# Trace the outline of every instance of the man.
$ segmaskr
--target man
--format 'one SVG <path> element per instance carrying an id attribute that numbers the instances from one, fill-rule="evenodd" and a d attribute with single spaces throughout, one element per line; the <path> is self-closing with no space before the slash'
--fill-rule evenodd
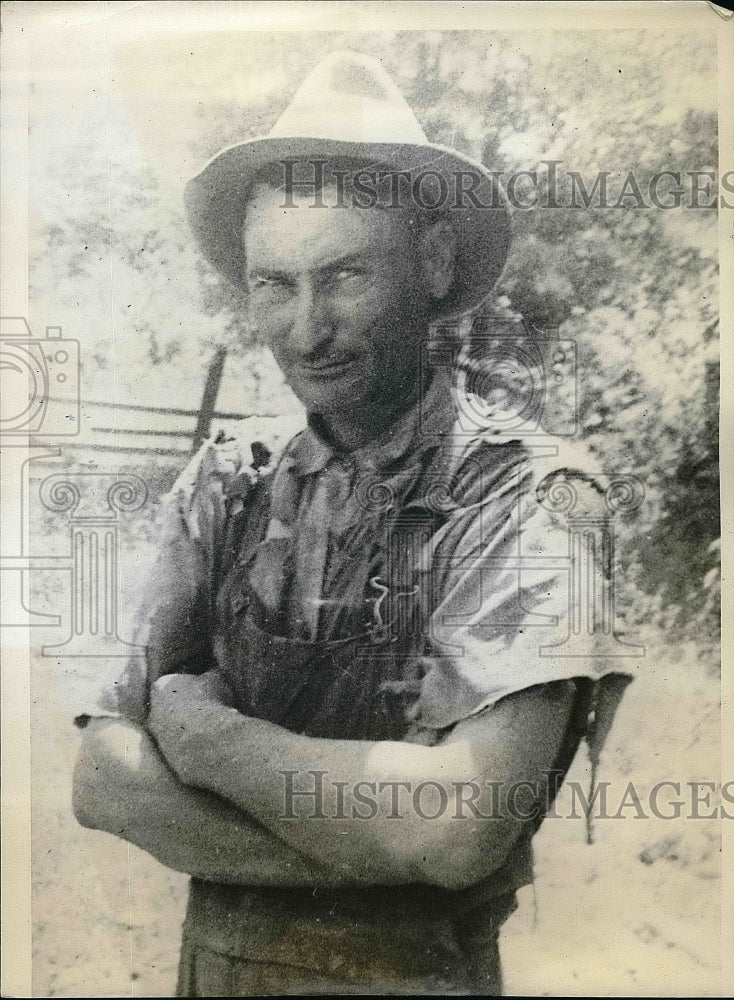
<path id="1" fill-rule="evenodd" d="M 88 718 L 73 790 L 79 822 L 123 837 L 192 879 L 179 974 L 178 995 L 243 995 L 291 992 L 502 992 L 497 932 L 515 905 L 514 892 L 532 879 L 530 840 L 578 745 L 588 713 L 592 683 L 608 670 L 595 655 L 595 635 L 579 637 L 572 657 L 553 656 L 569 616 L 558 564 L 568 554 L 566 528 L 544 499 L 559 483 L 572 487 L 579 505 L 599 517 L 600 494 L 549 446 L 532 449 L 521 438 L 470 427 L 445 360 L 456 353 L 447 333 L 432 355 L 430 329 L 479 306 L 497 280 L 508 249 L 508 220 L 501 191 L 484 167 L 427 141 L 410 110 L 378 63 L 347 52 L 327 58 L 308 78 L 269 136 L 222 151 L 187 188 L 191 225 L 207 258 L 247 294 L 248 308 L 308 416 L 307 427 L 281 449 L 234 438 L 207 443 L 181 476 L 162 512 L 160 550 L 146 589 L 145 670 L 132 663 L 116 691 L 117 718 Z"/>

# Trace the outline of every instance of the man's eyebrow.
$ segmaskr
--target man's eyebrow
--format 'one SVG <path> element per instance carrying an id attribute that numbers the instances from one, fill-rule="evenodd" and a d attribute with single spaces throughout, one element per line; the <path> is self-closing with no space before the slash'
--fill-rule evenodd
<path id="1" fill-rule="evenodd" d="M 260 277 L 267 277 L 271 279 L 286 280 L 291 280 L 292 276 L 289 272 L 279 268 L 272 268 L 267 265 L 254 267 L 247 270 L 247 278 L 252 279 Z"/>
<path id="2" fill-rule="evenodd" d="M 317 269 L 320 271 L 329 271 L 364 263 L 367 257 L 366 253 L 360 252 L 353 252 L 328 262 Z"/>
<path id="3" fill-rule="evenodd" d="M 352 252 L 328 261 L 314 268 L 315 273 L 330 273 L 346 267 L 364 264 L 369 255 L 362 252 Z M 247 273 L 248 278 L 267 277 L 271 279 L 286 280 L 292 280 L 292 274 L 284 269 L 263 264 L 249 269 Z"/>

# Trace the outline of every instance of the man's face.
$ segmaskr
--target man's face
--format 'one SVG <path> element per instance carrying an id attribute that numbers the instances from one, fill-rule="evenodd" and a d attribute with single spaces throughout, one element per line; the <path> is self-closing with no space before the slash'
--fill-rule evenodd
<path id="1" fill-rule="evenodd" d="M 420 340 L 427 332 L 431 302 L 422 280 L 417 250 L 403 210 L 313 207 L 313 199 L 293 197 L 294 207 L 283 208 L 283 192 L 260 185 L 248 203 L 244 233 L 251 317 L 268 343 L 291 388 L 309 412 L 326 414 L 397 402 L 401 395 L 414 399 L 418 376 Z M 324 192 L 324 202 L 330 205 L 329 192 Z"/>

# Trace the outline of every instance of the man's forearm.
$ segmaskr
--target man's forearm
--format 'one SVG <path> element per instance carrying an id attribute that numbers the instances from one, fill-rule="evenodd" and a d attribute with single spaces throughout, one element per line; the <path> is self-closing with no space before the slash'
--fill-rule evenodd
<path id="1" fill-rule="evenodd" d="M 419 881 L 456 889 L 480 880 L 499 868 L 544 794 L 544 780 L 561 746 L 572 699 L 572 686 L 562 686 L 553 693 L 544 690 L 521 692 L 494 708 L 490 714 L 465 721 L 437 745 L 319 739 L 298 735 L 265 721 L 247 717 L 206 697 L 200 680 L 174 676 L 154 688 L 149 722 L 167 759 L 183 782 L 213 792 L 261 822 L 279 837 L 330 870 L 347 873 L 361 881 L 396 884 Z M 288 795 L 288 780 L 312 783 L 320 771 L 324 784 L 315 796 Z M 377 795 L 376 807 L 365 816 L 359 787 Z M 407 808 L 397 810 L 391 793 L 406 789 Z M 477 788 L 477 796 L 467 808 L 466 795 Z"/>
<path id="2" fill-rule="evenodd" d="M 185 751 L 168 757 L 183 781 L 211 791 L 255 817 L 281 839 L 329 869 L 340 871 L 361 882 L 399 885 L 414 882 L 433 882 L 448 887 L 460 887 L 444 866 L 447 857 L 477 880 L 500 866 L 514 838 L 502 816 L 490 821 L 454 820 L 456 784 L 476 777 L 476 760 L 462 746 L 428 747 L 407 743 L 328 740 L 303 737 L 263 721 L 242 716 L 234 710 L 212 704 L 202 708 L 201 731 L 206 738 L 180 739 Z M 395 819 L 389 786 L 401 785 L 411 791 L 423 783 L 426 787 L 419 812 L 411 806 Z M 320 771 L 325 776 L 318 797 L 298 794 L 298 785 L 311 782 Z M 436 812 L 435 787 L 445 777 L 447 800 L 440 819 L 429 818 Z M 380 807 L 365 818 L 362 795 L 367 786 L 379 795 Z M 289 794 L 288 783 L 292 779 L 295 794 Z M 479 845 L 478 826 L 484 827 Z"/>
<path id="3" fill-rule="evenodd" d="M 330 879 L 325 869 L 279 839 L 271 832 L 216 797 L 179 784 L 162 798 L 150 803 L 144 823 L 128 821 L 124 827 L 118 822 L 108 831 L 130 841 L 170 868 L 205 880 L 259 887 L 298 886 L 319 886 L 340 881 Z"/>
<path id="4" fill-rule="evenodd" d="M 356 741 L 311 740 L 263 722 L 232 713 L 218 731 L 224 751 L 206 777 L 194 781 L 248 812 L 282 839 L 327 867 L 339 869 L 358 881 L 400 884 L 421 880 L 421 872 L 411 863 L 423 835 L 434 831 L 416 815 L 407 815 L 397 824 L 383 813 L 361 822 L 358 798 L 360 781 L 376 789 L 384 782 L 400 777 L 412 787 L 436 774 L 429 765 L 434 758 L 425 747 L 406 744 L 373 744 Z M 314 773 L 325 775 L 318 792 L 311 793 Z M 388 762 L 392 751 L 394 762 L 396 747 L 402 759 L 399 770 Z"/>
<path id="5" fill-rule="evenodd" d="M 250 818 L 214 795 L 182 784 L 165 764 L 147 735 L 129 723 L 91 721 L 74 775 L 74 806 L 77 817 L 84 826 L 112 833 L 145 850 L 169 868 L 212 881 L 235 883 L 256 887 L 345 885 L 347 881 L 305 856 Z"/>

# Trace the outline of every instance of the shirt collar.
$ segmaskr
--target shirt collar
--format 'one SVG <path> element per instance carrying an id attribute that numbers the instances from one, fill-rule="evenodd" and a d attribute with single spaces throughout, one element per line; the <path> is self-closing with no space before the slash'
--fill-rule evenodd
<path id="1" fill-rule="evenodd" d="M 455 417 L 450 378 L 444 371 L 434 373 L 428 386 L 416 403 L 379 436 L 365 445 L 350 452 L 341 452 L 323 438 L 318 429 L 318 420 L 309 418 L 307 428 L 293 441 L 288 454 L 292 470 L 300 478 L 323 470 L 332 459 L 348 460 L 358 468 L 379 471 L 385 471 L 401 462 L 406 456 L 421 453 L 427 448 L 435 446 L 439 438 L 451 432 Z"/>

